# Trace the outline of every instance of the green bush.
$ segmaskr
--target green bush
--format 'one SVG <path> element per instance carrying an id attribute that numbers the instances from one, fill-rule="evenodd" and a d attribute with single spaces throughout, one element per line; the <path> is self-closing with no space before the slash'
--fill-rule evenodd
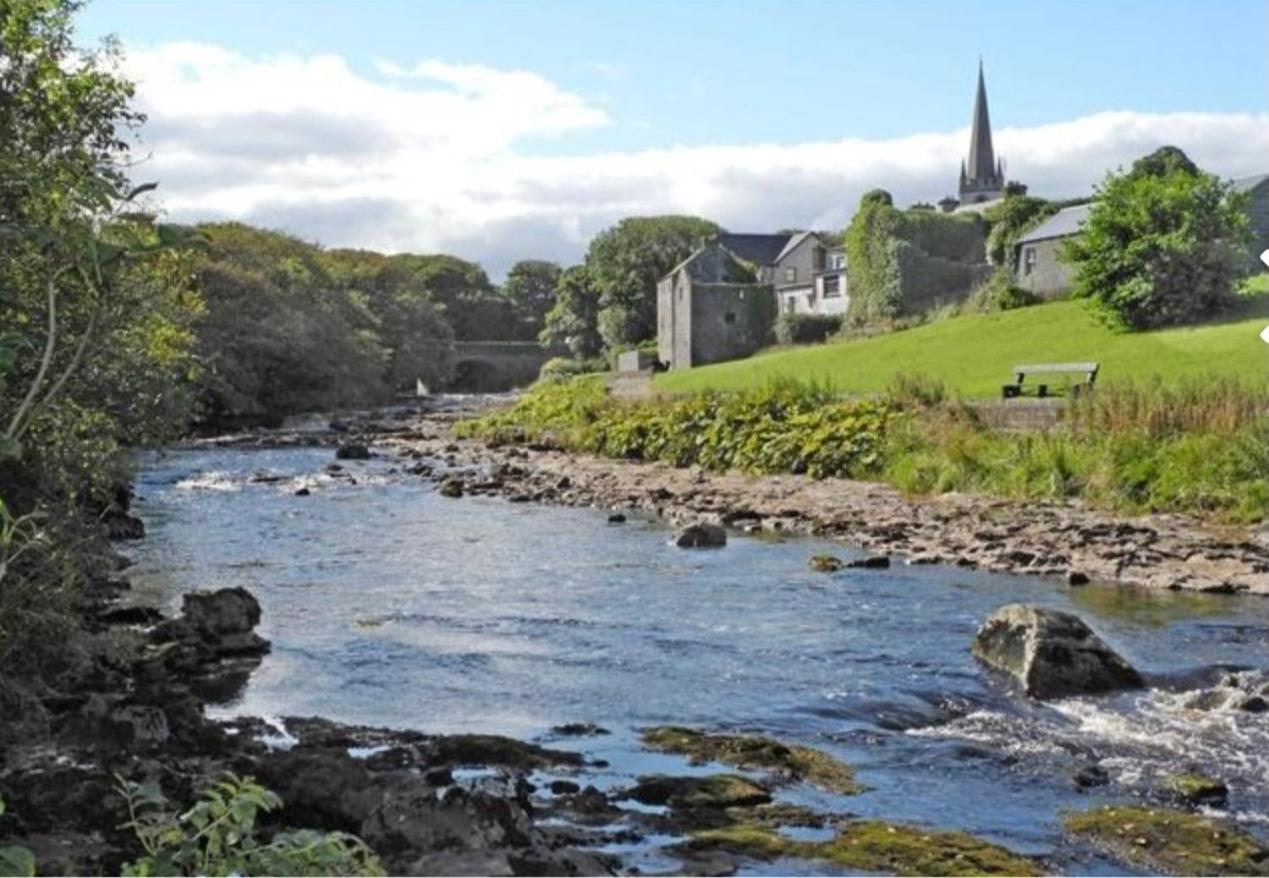
<path id="1" fill-rule="evenodd" d="M 842 328 L 842 317 L 838 315 L 804 314 L 780 314 L 775 323 L 775 337 L 779 344 L 799 344 L 822 343 Z"/>
<path id="2" fill-rule="evenodd" d="M 1178 149 L 1166 147 L 1140 161 L 1129 172 L 1109 175 L 1102 185 L 1080 235 L 1067 242 L 1063 256 L 1074 264 L 1073 296 L 1090 300 L 1109 325 L 1136 330 L 1191 323 L 1231 304 L 1237 283 L 1245 268 L 1248 220 L 1243 197 L 1213 175 L 1199 172 Z"/>
<path id="3" fill-rule="evenodd" d="M 539 381 L 554 381 L 583 375 L 606 372 L 609 368 L 606 360 L 602 357 L 582 360 L 565 357 L 554 357 L 543 364 L 539 372 Z"/>
<path id="4" fill-rule="evenodd" d="M 132 830 L 145 855 L 122 868 L 124 876 L 297 876 L 384 875 L 383 869 L 374 853 L 359 839 L 344 833 L 326 833 L 309 830 L 278 831 L 267 841 L 258 837 L 257 817 L 282 807 L 280 797 L 251 780 L 230 774 L 203 791 L 194 805 L 182 813 L 173 811 L 156 783 L 138 784 L 119 778 L 119 789 L 127 804 L 128 820 L 122 826 Z"/>
<path id="5" fill-rule="evenodd" d="M 914 493 L 972 491 L 1021 499 L 1081 498 L 1100 507 L 1126 512 L 1186 512 L 1226 521 L 1260 521 L 1269 515 L 1269 388 L 1260 384 L 1212 381 L 1174 387 L 1107 385 L 1071 406 L 1057 429 L 1033 433 L 1000 432 L 983 425 L 972 407 L 949 400 L 941 381 L 919 376 L 898 376 L 881 400 L 844 400 L 830 388 L 784 382 L 748 392 L 714 392 L 650 401 L 622 401 L 608 395 L 601 381 L 585 378 L 536 387 L 508 410 L 459 425 L 460 434 L 493 442 L 544 442 L 564 449 L 613 457 L 755 473 L 805 473 L 812 477 L 877 478 Z"/>

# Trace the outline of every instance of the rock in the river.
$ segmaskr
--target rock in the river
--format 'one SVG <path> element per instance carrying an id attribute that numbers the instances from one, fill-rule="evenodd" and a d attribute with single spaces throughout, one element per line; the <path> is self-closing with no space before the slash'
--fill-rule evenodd
<path id="1" fill-rule="evenodd" d="M 1223 781 L 1194 772 L 1187 772 L 1167 777 L 1164 781 L 1162 787 L 1164 794 L 1182 803 L 1192 805 L 1209 805 L 1218 806 L 1224 804 L 1228 795 L 1228 787 Z"/>
<path id="2" fill-rule="evenodd" d="M 183 616 L 191 628 L 201 634 L 215 637 L 250 632 L 260 622 L 261 610 L 258 601 L 245 588 L 237 587 L 210 591 L 195 591 L 186 594 L 183 599 Z"/>
<path id="3" fill-rule="evenodd" d="M 987 665 L 1011 675 L 1021 684 L 1027 695 L 1041 699 L 1100 693 L 1144 685 L 1140 674 L 1104 642 L 1079 618 L 1072 614 L 1026 604 L 1012 604 L 998 608 L 978 631 L 972 649 L 973 654 Z"/>
<path id="4" fill-rule="evenodd" d="M 358 443 L 350 443 L 341 446 L 336 450 L 336 459 L 359 460 L 368 460 L 371 456 L 370 450 L 366 445 Z"/>
<path id="5" fill-rule="evenodd" d="M 851 560 L 846 566 L 852 568 L 879 569 L 889 568 L 891 564 L 889 557 L 882 555 L 868 556 Z"/>
<path id="6" fill-rule="evenodd" d="M 1195 692 L 1187 697 L 1183 704 L 1186 709 L 1210 711 L 1242 711 L 1250 713 L 1262 713 L 1269 710 L 1269 674 L 1255 671 L 1243 671 L 1227 675 L 1217 686 Z"/>
<path id="7" fill-rule="evenodd" d="M 681 548 L 715 548 L 725 546 L 727 541 L 726 530 L 721 526 L 713 523 L 699 522 L 688 526 L 682 529 L 675 538 L 675 545 Z"/>
<path id="8" fill-rule="evenodd" d="M 812 556 L 809 560 L 809 567 L 813 570 L 820 572 L 835 572 L 841 570 L 845 565 L 841 559 L 831 555 L 822 554 Z"/>
<path id="9" fill-rule="evenodd" d="M 443 480 L 438 488 L 438 492 L 441 496 L 451 498 L 460 498 L 464 496 L 465 488 L 463 480 L 451 477 Z"/>

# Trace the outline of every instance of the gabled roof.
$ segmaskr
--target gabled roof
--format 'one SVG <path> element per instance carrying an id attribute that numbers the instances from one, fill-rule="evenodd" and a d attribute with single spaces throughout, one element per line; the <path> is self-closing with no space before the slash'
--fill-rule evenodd
<path id="1" fill-rule="evenodd" d="M 1087 218 L 1092 204 L 1083 204 L 1065 208 L 1053 215 L 1027 234 L 1019 238 L 1016 243 L 1021 244 L 1056 238 L 1068 237 L 1078 233 L 1081 227 Z"/>
<path id="2" fill-rule="evenodd" d="M 1247 192 L 1255 189 L 1267 181 L 1269 181 L 1269 173 L 1268 173 L 1232 179 L 1232 182 L 1235 190 L 1241 192 Z"/>
<path id="3" fill-rule="evenodd" d="M 814 237 L 818 238 L 813 231 L 808 230 L 791 236 L 776 258 L 775 262 L 780 262 L 787 255 L 794 251 L 799 246 L 809 237 Z"/>
<path id="4" fill-rule="evenodd" d="M 785 234 L 752 234 L 723 232 L 718 237 L 718 241 L 737 257 L 758 265 L 775 265 L 792 236 Z"/>

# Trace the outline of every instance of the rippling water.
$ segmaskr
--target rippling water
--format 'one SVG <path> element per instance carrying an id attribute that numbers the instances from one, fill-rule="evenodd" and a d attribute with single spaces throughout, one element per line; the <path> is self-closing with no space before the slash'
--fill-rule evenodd
<path id="1" fill-rule="evenodd" d="M 1061 810 L 1138 796 L 1161 774 L 1195 765 L 1230 783 L 1230 815 L 1255 827 L 1269 820 L 1269 716 L 1184 710 L 1176 690 L 1195 685 L 1193 671 L 1220 665 L 1269 667 L 1269 599 L 1142 593 L 937 567 L 850 570 L 829 576 L 806 568 L 810 554 L 850 551 L 822 541 L 735 539 L 722 551 L 687 552 L 670 546 L 664 525 L 643 519 L 611 526 L 602 512 L 508 503 L 495 498 L 444 499 L 428 483 L 396 473 L 389 458 L 347 465 L 355 485 L 324 472 L 333 455 L 326 449 L 218 450 L 175 451 L 144 459 L 137 507 L 150 533 L 135 549 L 137 589 L 174 607 L 188 588 L 246 585 L 264 605 L 262 632 L 275 646 L 229 714 L 320 715 L 344 721 L 446 732 L 484 731 L 549 741 L 553 724 L 586 720 L 614 730 L 610 737 L 567 742 L 612 762 L 607 784 L 647 770 L 685 771 L 681 760 L 638 752 L 633 729 L 665 722 L 761 732 L 822 747 L 854 764 L 872 792 L 844 800 L 801 791 L 801 800 L 838 811 L 967 829 L 1028 852 L 1069 856 L 1072 869 L 1086 872 L 1112 868 L 1063 848 L 1057 826 Z M 971 659 L 968 647 L 978 624 L 1002 603 L 1024 600 L 1075 611 L 1164 688 L 1106 698 L 1032 705 L 1006 692 Z M 1113 783 L 1088 793 L 1075 791 L 1069 772 L 1093 762 L 1108 770 Z"/>

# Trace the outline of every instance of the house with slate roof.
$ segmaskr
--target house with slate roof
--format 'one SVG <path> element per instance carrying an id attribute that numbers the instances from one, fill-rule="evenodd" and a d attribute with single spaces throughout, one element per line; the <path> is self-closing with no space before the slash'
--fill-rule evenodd
<path id="1" fill-rule="evenodd" d="M 1064 208 L 1018 239 L 1015 244 L 1014 285 L 1046 298 L 1056 298 L 1069 294 L 1075 269 L 1061 260 L 1060 255 L 1066 241 L 1078 234 L 1091 209 L 1091 203 Z M 1259 254 L 1269 248 L 1269 174 L 1261 174 L 1232 180 L 1234 191 L 1246 194 L 1253 241 L 1248 256 L 1253 272 L 1259 264 Z"/>

